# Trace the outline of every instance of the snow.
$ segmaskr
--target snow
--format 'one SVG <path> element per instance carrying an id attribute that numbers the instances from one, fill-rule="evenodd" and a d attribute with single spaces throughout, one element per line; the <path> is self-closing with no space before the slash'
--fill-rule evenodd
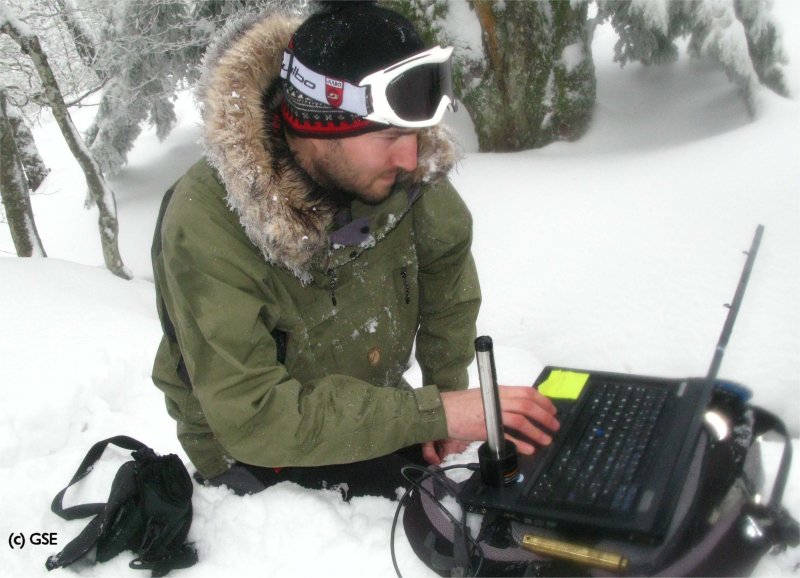
<path id="1" fill-rule="evenodd" d="M 598 78 L 598 102 L 593 126 L 582 140 L 514 154 L 479 154 L 464 115 L 450 119 L 469 152 L 452 179 L 474 214 L 475 252 L 484 294 L 478 332 L 493 336 L 500 382 L 529 385 L 545 364 L 673 376 L 705 375 L 755 228 L 764 223 L 765 234 L 720 374 L 750 386 L 756 402 L 782 415 L 796 439 L 800 434 L 800 130 L 800 103 L 763 91 L 759 116 L 751 122 L 735 88 L 720 69 L 682 57 L 669 67 L 616 66 L 612 62 L 614 36 L 604 27 L 597 30 L 593 46 Z M 47 576 L 43 561 L 77 534 L 85 522 L 64 522 L 49 511 L 50 500 L 67 483 L 92 443 L 118 433 L 134 436 L 161 452 L 182 454 L 161 397 L 148 376 L 161 333 L 154 305 L 148 249 L 161 194 L 198 156 L 198 116 L 186 94 L 176 102 L 179 125 L 162 144 L 152 130 L 143 133 L 129 156 L 130 162 L 110 184 L 117 196 L 121 253 L 135 280 L 123 281 L 105 270 L 97 230 L 96 209 L 84 210 L 85 182 L 52 121 L 43 123 L 34 135 L 52 172 L 32 202 L 48 259 L 15 259 L 7 228 L 0 229 L 0 328 L 0 381 L 5 387 L 0 412 L 0 458 L 3 493 L 0 512 L 3 533 L 56 532 L 59 547 L 33 546 L 5 551 L 0 576 Z M 311 492 L 286 484 L 243 499 L 220 489 L 195 487 L 191 540 L 197 544 L 201 563 L 174 576 L 393 576 L 388 536 L 396 504 L 380 498 L 358 498 L 343 504 L 337 492 Z M 107 459 L 66 499 L 67 504 L 104 499 L 115 468 L 126 459 L 124 452 L 109 450 Z M 776 557 L 766 556 L 755 572 L 758 576 L 796 575 L 800 551 L 795 549 Z M 800 94 L 800 36 L 788 28 L 784 39 L 789 60 L 787 84 L 794 95 Z M 401 527 L 395 540 L 403 576 L 433 576 L 408 547 Z M 130 555 L 121 555 L 108 564 L 75 567 L 78 576 L 129 576 Z M 800 467 L 794 466 L 784 502 L 796 518 L 800 516 Z M 798 22 L 800 3 L 783 0 L 774 5 L 781 22 Z M 777 464 L 780 446 L 773 440 L 765 444 L 768 464 Z M 73 110 L 77 126 L 87 127 L 94 110 Z M 418 385 L 418 367 L 406 377 Z"/>
<path id="2" fill-rule="evenodd" d="M 579 43 L 567 45 L 563 50 L 560 59 L 561 64 L 563 65 L 567 74 L 572 73 L 584 60 L 584 55 L 583 46 Z"/>
<path id="3" fill-rule="evenodd" d="M 469 7 L 467 2 L 449 2 L 446 21 L 439 22 L 451 43 L 456 49 L 457 53 L 471 60 L 482 59 L 483 49 L 482 30 L 475 14 Z"/>
<path id="4" fill-rule="evenodd" d="M 20 20 L 14 10 L 4 4 L 0 4 L 0 27 L 5 27 L 7 24 L 10 29 L 9 33 L 16 37 L 27 38 L 33 35 L 31 28 L 24 22 Z"/>

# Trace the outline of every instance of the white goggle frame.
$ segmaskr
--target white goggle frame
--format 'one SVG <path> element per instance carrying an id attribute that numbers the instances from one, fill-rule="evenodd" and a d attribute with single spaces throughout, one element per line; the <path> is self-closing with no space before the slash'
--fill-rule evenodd
<path id="1" fill-rule="evenodd" d="M 448 92 L 442 93 L 433 116 L 428 119 L 414 121 L 401 118 L 396 113 L 389 102 L 387 95 L 387 90 L 391 82 L 395 80 L 411 69 L 428 64 L 442 64 L 448 62 L 453 51 L 452 47 L 443 48 L 438 45 L 430 49 L 410 57 L 385 69 L 372 73 L 360 81 L 359 86 L 364 87 L 369 87 L 370 91 L 372 110 L 365 118 L 370 120 L 395 126 L 413 128 L 431 126 L 439 123 L 443 117 L 447 108 L 454 103 L 454 96 L 452 92 L 452 80 L 449 80 L 450 88 Z"/>

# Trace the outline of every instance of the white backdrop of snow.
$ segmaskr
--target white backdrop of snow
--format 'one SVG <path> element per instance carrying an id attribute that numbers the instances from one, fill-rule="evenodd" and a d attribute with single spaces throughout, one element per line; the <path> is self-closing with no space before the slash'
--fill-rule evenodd
<path id="1" fill-rule="evenodd" d="M 743 263 L 756 224 L 763 223 L 767 230 L 720 375 L 751 386 L 757 402 L 781 414 L 797 437 L 800 426 L 800 104 L 763 92 L 759 118 L 750 123 L 735 90 L 719 69 L 683 58 L 668 67 L 617 66 L 610 63 L 614 36 L 602 27 L 594 39 L 599 98 L 592 128 L 582 140 L 515 154 L 477 154 L 474 136 L 463 115 L 450 118 L 469 154 L 452 177 L 475 218 L 475 252 L 485 296 L 478 331 L 494 337 L 500 381 L 528 385 L 546 363 L 674 376 L 705 374 Z M 4 404 L 0 405 L 0 458 L 4 499 L 0 503 L 3 534 L 56 531 L 61 548 L 84 524 L 60 520 L 48 510 L 53 495 L 66 484 L 91 443 L 119 432 L 137 437 L 164 453 L 182 453 L 149 372 L 160 335 L 154 304 L 148 249 L 161 193 L 199 156 L 197 117 L 188 95 L 178 101 L 179 125 L 162 144 L 151 131 L 141 135 L 126 167 L 111 183 L 119 203 L 121 255 L 137 279 L 126 283 L 104 270 L 94 211 L 84 211 L 85 185 L 54 124 L 46 121 L 35 133 L 51 174 L 34 201 L 37 223 L 50 259 L 15 259 L 7 228 L 0 229 L 0 300 L 1 383 L 5 384 Z M 195 488 L 195 518 L 190 537 L 196 542 L 202 562 L 176 576 L 393 576 L 387 541 L 395 503 L 376 498 L 358 498 L 345 505 L 335 492 L 313 492 L 282 484 L 254 497 L 238 498 L 221 489 Z M 0 576 L 45 576 L 44 560 L 55 548 L 29 546 L 22 550 L 4 549 Z M 68 503 L 104 499 L 113 470 L 126 458 L 122 452 L 113 452 L 78 491 L 68 493 Z M 799 551 L 763 559 L 756 575 L 794 575 L 800 562 Z M 785 40 L 791 63 L 787 80 L 794 94 L 800 94 L 800 42 L 790 29 Z M 401 530 L 397 540 L 401 568 L 406 576 L 433 576 L 407 547 Z M 77 566 L 80 576 L 129 575 L 127 554 L 101 566 Z M 800 485 L 795 464 L 784 502 L 800 517 Z M 775 4 L 782 22 L 798 22 L 800 7 L 790 0 Z M 74 110 L 77 125 L 86 127 L 94 110 Z M 769 463 L 776 463 L 777 444 L 767 443 Z M 419 384 L 419 371 L 412 367 L 407 378 Z"/>

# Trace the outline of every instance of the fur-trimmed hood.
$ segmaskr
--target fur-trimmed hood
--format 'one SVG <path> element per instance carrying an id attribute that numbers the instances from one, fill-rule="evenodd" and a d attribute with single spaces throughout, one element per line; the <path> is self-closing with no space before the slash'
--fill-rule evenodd
<path id="1" fill-rule="evenodd" d="M 311 263 L 329 250 L 328 228 L 333 218 L 333 208 L 323 196 L 312 194 L 315 186 L 287 154 L 281 154 L 284 139 L 271 134 L 273 114 L 265 104 L 265 97 L 279 77 L 283 51 L 301 20 L 275 13 L 249 18 L 230 24 L 206 54 L 197 94 L 203 117 L 203 138 L 205 154 L 226 187 L 228 204 L 237 213 L 248 236 L 268 261 L 285 267 L 301 279 L 307 282 Z M 457 161 L 457 148 L 447 130 L 440 126 L 422 130 L 419 137 L 418 167 L 408 180 L 422 183 L 445 176 Z"/>

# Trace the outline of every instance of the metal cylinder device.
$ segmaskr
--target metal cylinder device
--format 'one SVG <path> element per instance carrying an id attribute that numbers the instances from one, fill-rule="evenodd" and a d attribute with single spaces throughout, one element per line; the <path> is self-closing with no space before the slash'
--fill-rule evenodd
<path id="1" fill-rule="evenodd" d="M 504 438 L 500 408 L 499 393 L 497 385 L 496 370 L 493 352 L 493 342 L 490 336 L 480 336 L 475 341 L 476 358 L 487 431 L 487 441 L 491 455 L 498 459 L 502 456 Z"/>
<path id="2" fill-rule="evenodd" d="M 476 358 L 484 411 L 487 434 L 487 442 L 481 445 L 478 452 L 482 479 L 486 485 L 495 486 L 509 485 L 517 480 L 518 472 L 516 447 L 511 441 L 505 440 L 504 435 L 498 386 L 493 351 L 493 343 L 491 338 L 487 336 L 480 336 L 475 341 Z"/>

